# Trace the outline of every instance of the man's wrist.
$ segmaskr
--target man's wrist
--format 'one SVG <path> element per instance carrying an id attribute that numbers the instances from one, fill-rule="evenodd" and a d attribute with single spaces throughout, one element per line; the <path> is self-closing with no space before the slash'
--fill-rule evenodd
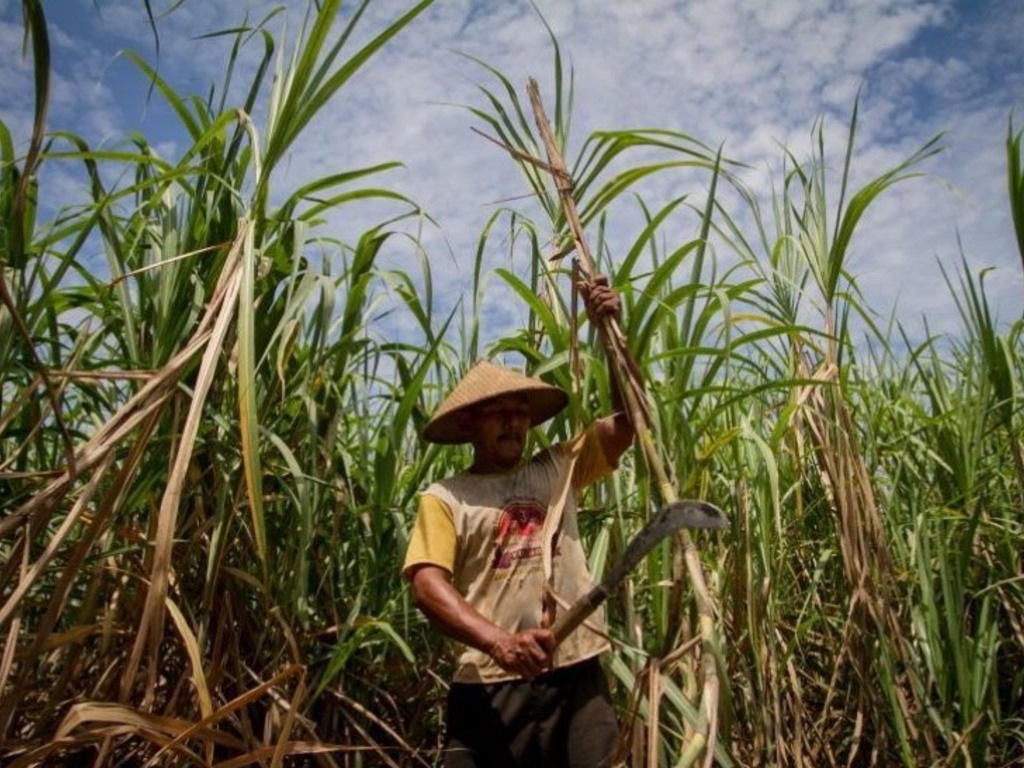
<path id="1" fill-rule="evenodd" d="M 513 636 L 509 633 L 499 628 L 495 627 L 495 631 L 490 638 L 486 640 L 482 649 L 489 656 L 496 661 L 498 661 L 498 656 L 503 648 L 507 647 Z"/>

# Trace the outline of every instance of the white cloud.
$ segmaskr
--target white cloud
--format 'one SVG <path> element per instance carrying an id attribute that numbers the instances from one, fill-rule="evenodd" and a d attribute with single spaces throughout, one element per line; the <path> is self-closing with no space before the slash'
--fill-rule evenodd
<path id="1" fill-rule="evenodd" d="M 23 28 L 17 20 L 0 17 L 0 50 L 6 51 L 7 55 L 0 57 L 0 103 L 2 110 L 0 117 L 16 139 L 26 140 L 31 131 L 33 103 L 32 97 L 33 87 L 33 72 L 30 52 L 23 56 L 22 51 Z"/>
<path id="2" fill-rule="evenodd" d="M 950 179 L 963 196 L 952 195 L 936 182 L 912 180 L 884 194 L 864 220 L 850 259 L 871 304 L 884 315 L 898 296 L 910 323 L 926 307 L 934 325 L 952 327 L 953 313 L 934 260 L 956 263 L 956 233 L 962 234 L 972 265 L 995 264 L 1007 279 L 990 285 L 1005 313 L 1020 312 L 1021 278 L 1005 207 L 1003 144 L 1009 112 L 1016 107 L 1020 125 L 1024 75 L 1020 68 L 1024 6 L 1008 1 L 960 18 L 963 9 L 947 1 L 894 0 L 832 3 L 644 0 L 637 2 L 536 0 L 577 74 L 573 147 L 595 128 L 656 127 L 686 132 L 753 166 L 748 181 L 763 179 L 767 166 L 779 170 L 783 145 L 806 158 L 815 119 L 824 116 L 832 177 L 838 179 L 853 97 L 861 89 L 861 113 L 854 164 L 855 181 L 860 184 L 893 166 L 942 129 L 946 152 L 923 169 Z M 466 111 L 440 102 L 487 106 L 476 84 L 499 90 L 500 84 L 453 50 L 480 57 L 508 76 L 523 100 L 526 77 L 537 76 L 549 101 L 552 93 L 552 54 L 547 33 L 528 2 L 436 2 L 362 71 L 308 127 L 280 172 L 288 188 L 324 173 L 401 159 L 407 167 L 372 182 L 405 192 L 422 203 L 441 226 L 426 229 L 424 241 L 434 265 L 439 311 L 444 313 L 471 289 L 472 259 L 480 229 L 499 200 L 525 194 L 526 187 L 503 152 L 469 130 L 482 125 Z M 110 61 L 114 49 L 128 45 L 152 55 L 152 36 L 139 2 L 107 0 L 97 16 L 90 0 L 77 0 L 82 25 L 62 26 L 52 125 L 69 125 L 102 137 L 121 135 L 142 116 L 138 103 L 120 98 L 131 67 Z M 274 2 L 189 1 L 160 22 L 160 73 L 199 94 L 223 77 L 230 40 L 196 40 L 194 36 L 239 22 L 246 7 L 253 22 L 264 17 Z M 356 40 L 364 41 L 411 4 L 389 0 L 372 3 Z M 668 177 L 644 187 L 662 200 L 687 192 L 702 198 L 707 182 Z M 0 78 L 2 112 L 24 122 L 25 96 Z M 174 117 L 153 106 L 142 129 L 166 145 L 175 140 L 161 131 Z M 246 84 L 259 51 L 254 45 L 238 64 L 238 85 Z M 286 21 L 290 39 L 301 23 L 305 2 L 292 2 Z M 361 222 L 353 209 L 340 211 L 337 229 L 358 231 Z M 412 253 L 396 242 L 388 254 L 397 264 L 414 263 Z M 0 73 L 25 71 L 9 54 Z M 0 18 L 0 42 L 19 29 Z M 507 258 L 496 237 L 489 264 Z M 269 22 L 272 32 L 280 31 L 284 16 Z M 628 244 L 636 231 L 613 235 Z M 634 224 L 633 214 L 623 213 L 615 220 Z"/>

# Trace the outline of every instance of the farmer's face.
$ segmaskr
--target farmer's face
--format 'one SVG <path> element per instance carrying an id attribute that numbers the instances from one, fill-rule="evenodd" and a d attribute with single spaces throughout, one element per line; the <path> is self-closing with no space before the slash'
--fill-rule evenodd
<path id="1" fill-rule="evenodd" d="M 514 468 L 521 459 L 530 425 L 530 411 L 525 395 L 510 395 L 491 399 L 474 408 L 467 416 L 467 426 L 470 432 L 475 451 L 474 469 L 478 471 L 499 471 Z"/>

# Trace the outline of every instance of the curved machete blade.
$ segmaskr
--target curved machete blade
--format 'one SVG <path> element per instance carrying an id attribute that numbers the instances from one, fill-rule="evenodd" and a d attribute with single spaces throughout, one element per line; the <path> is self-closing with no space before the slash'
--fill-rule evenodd
<path id="1" fill-rule="evenodd" d="M 669 535 L 683 528 L 718 529 L 726 527 L 728 523 L 724 513 L 716 506 L 707 502 L 694 500 L 681 500 L 665 505 L 657 514 L 630 542 L 621 558 L 602 581 L 602 586 L 609 589 L 613 587 L 646 556 L 655 545 Z"/>
<path id="2" fill-rule="evenodd" d="M 726 527 L 728 523 L 724 513 L 712 504 L 701 501 L 684 500 L 670 503 L 661 509 L 649 523 L 630 541 L 621 559 L 610 571 L 601 583 L 592 587 L 587 593 L 579 598 L 564 612 L 560 612 L 551 627 L 556 643 L 560 643 L 583 622 L 599 606 L 608 598 L 629 570 L 635 567 L 660 540 L 683 528 L 701 528 L 710 529 Z"/>

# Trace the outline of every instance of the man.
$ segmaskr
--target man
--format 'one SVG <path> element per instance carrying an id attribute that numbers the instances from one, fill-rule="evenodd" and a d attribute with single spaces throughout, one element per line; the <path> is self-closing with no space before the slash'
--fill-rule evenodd
<path id="1" fill-rule="evenodd" d="M 614 470 L 634 435 L 617 387 L 612 387 L 616 413 L 598 420 L 577 437 L 523 460 L 528 430 L 557 414 L 569 399 L 563 390 L 484 361 L 472 368 L 435 413 L 424 430 L 424 438 L 435 443 L 472 443 L 474 460 L 468 470 L 430 485 L 422 495 L 403 570 L 417 605 L 440 631 L 464 646 L 447 699 L 446 768 L 540 766 L 590 768 L 610 765 L 617 735 L 617 725 L 599 655 L 608 649 L 601 610 L 557 647 L 549 627 L 559 606 L 568 606 L 592 586 L 577 528 L 577 491 Z M 603 276 L 579 286 L 591 321 L 620 314 L 620 299 Z"/>

